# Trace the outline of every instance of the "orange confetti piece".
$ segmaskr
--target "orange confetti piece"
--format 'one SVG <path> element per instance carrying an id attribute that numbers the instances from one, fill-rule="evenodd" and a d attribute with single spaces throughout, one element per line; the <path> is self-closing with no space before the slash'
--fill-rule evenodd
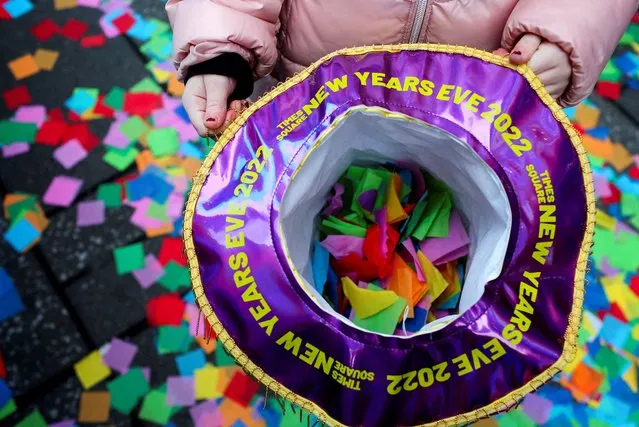
<path id="1" fill-rule="evenodd" d="M 575 122 L 582 126 L 582 127 L 586 129 L 590 129 L 596 127 L 598 123 L 601 114 L 598 108 L 583 104 L 577 106 L 575 114 Z"/>
<path id="2" fill-rule="evenodd" d="M 404 299 L 408 302 L 408 318 L 414 318 L 413 287 L 413 280 L 412 276 L 414 275 L 417 282 L 418 282 L 416 274 L 404 261 L 396 252 L 393 256 L 392 265 L 392 271 L 387 281 L 386 286 L 387 289 L 394 292 L 398 296 Z"/>
<path id="3" fill-rule="evenodd" d="M 30 54 L 26 54 L 9 62 L 8 64 L 9 68 L 16 79 L 19 80 L 26 78 L 35 74 L 39 72 L 40 70 L 34 56 Z"/>
<path id="4" fill-rule="evenodd" d="M 610 157 L 607 161 L 615 168 L 617 172 L 622 172 L 633 164 L 634 160 L 631 154 L 624 145 L 617 143 L 612 144 L 612 153 Z"/>
<path id="5" fill-rule="evenodd" d="M 612 155 L 613 151 L 613 146 L 610 140 L 604 140 L 598 139 L 587 134 L 582 135 L 582 140 L 586 149 L 588 153 L 594 156 L 602 158 L 606 160 L 610 159 Z"/>
<path id="6" fill-rule="evenodd" d="M 587 365 L 581 362 L 575 369 L 570 380 L 571 385 L 586 396 L 590 397 L 594 396 L 604 379 L 604 375 L 601 373 L 591 368 Z"/>

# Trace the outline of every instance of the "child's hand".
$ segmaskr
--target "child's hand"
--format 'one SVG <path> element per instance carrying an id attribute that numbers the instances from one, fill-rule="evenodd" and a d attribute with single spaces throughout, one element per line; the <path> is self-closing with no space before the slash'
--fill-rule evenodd
<path id="1" fill-rule="evenodd" d="M 235 80 L 224 76 L 214 75 L 198 75 L 191 77 L 187 82 L 182 97 L 183 104 L 193 125 L 200 136 L 204 137 L 208 136 L 210 130 L 223 129 L 237 117 L 237 113 L 240 109 L 240 101 L 233 101 L 231 108 L 227 108 L 228 104 L 228 98 L 235 88 Z"/>
<path id="2" fill-rule="evenodd" d="M 527 63 L 530 68 L 534 71 L 549 93 L 554 99 L 558 99 L 563 95 L 569 84 L 572 72 L 572 67 L 569 57 L 560 47 L 553 43 L 542 41 L 541 38 L 533 34 L 527 34 L 521 37 L 510 53 L 501 48 L 494 53 L 502 55 L 510 55 L 510 59 L 513 64 L 519 65 Z"/>

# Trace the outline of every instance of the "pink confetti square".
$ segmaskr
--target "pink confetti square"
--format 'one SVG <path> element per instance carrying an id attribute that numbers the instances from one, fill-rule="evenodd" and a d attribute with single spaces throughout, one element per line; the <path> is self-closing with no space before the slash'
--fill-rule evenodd
<path id="1" fill-rule="evenodd" d="M 104 144 L 113 147 L 121 149 L 125 149 L 131 145 L 131 141 L 122 133 L 117 125 L 112 124 L 107 134 L 104 138 Z"/>
<path id="2" fill-rule="evenodd" d="M 83 184 L 83 180 L 77 178 L 61 175 L 54 178 L 51 182 L 43 197 L 43 203 L 54 206 L 67 207 L 71 205 L 77 196 Z"/>
<path id="3" fill-rule="evenodd" d="M 47 112 L 45 107 L 41 105 L 32 105 L 30 106 L 23 106 L 18 109 L 15 114 L 14 121 L 24 123 L 35 123 L 39 127 L 43 124 L 46 119 Z"/>
<path id="4" fill-rule="evenodd" d="M 8 158 L 12 157 L 29 152 L 30 150 L 30 144 L 25 142 L 16 142 L 2 147 L 2 151 L 3 157 Z"/>
<path id="5" fill-rule="evenodd" d="M 82 160 L 86 158 L 88 153 L 82 145 L 77 139 L 73 139 L 54 150 L 53 157 L 67 170 L 73 167 Z"/>
<path id="6" fill-rule="evenodd" d="M 94 8 L 98 8 L 100 6 L 101 0 L 77 0 L 76 3 L 77 5 L 82 6 Z"/>
<path id="7" fill-rule="evenodd" d="M 98 225 L 104 223 L 105 217 L 105 205 L 103 200 L 96 200 L 94 201 L 88 201 L 77 204 L 77 214 L 76 225 L 79 227 Z"/>

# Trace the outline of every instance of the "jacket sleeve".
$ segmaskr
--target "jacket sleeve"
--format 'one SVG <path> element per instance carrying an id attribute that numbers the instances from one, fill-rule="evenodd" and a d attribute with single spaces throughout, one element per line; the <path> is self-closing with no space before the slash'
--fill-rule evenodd
<path id="1" fill-rule="evenodd" d="M 557 44 L 569 55 L 572 66 L 572 79 L 569 87 L 559 100 L 563 106 L 576 105 L 591 93 L 602 71 L 637 9 L 639 0 L 519 0 L 510 17 L 504 30 L 502 43 L 505 49 L 511 50 L 521 36 L 527 33 L 535 34 L 550 42 Z"/>
<path id="2" fill-rule="evenodd" d="M 214 58 L 224 53 L 237 53 L 248 62 L 256 78 L 260 78 L 273 70 L 278 58 L 276 33 L 279 28 L 279 15 L 283 0 L 169 0 L 165 6 L 173 32 L 173 60 L 178 72 L 178 78 L 183 81 L 186 76 L 188 68 L 192 66 Z"/>

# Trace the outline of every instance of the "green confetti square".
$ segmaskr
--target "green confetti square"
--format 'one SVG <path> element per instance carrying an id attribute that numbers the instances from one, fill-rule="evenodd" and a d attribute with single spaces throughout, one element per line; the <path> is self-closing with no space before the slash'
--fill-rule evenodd
<path id="1" fill-rule="evenodd" d="M 108 383 L 107 388 L 111 395 L 110 403 L 113 408 L 125 415 L 129 415 L 138 403 L 140 399 L 149 393 L 150 387 L 140 368 L 131 368 L 128 372 Z"/>
<path id="2" fill-rule="evenodd" d="M 122 88 L 115 86 L 109 92 L 105 97 L 102 103 L 107 106 L 112 108 L 117 111 L 122 111 L 123 106 L 124 104 L 125 92 Z"/>
<path id="3" fill-rule="evenodd" d="M 169 261 L 165 267 L 164 271 L 164 275 L 157 281 L 163 286 L 170 291 L 177 291 L 181 287 L 189 287 L 190 283 L 190 276 L 187 268 L 173 261 Z"/>
<path id="4" fill-rule="evenodd" d="M 0 408 L 0 420 L 1 420 L 7 417 L 16 411 L 17 408 L 14 399 L 10 399 L 4 406 Z"/>
<path id="5" fill-rule="evenodd" d="M 120 247 L 113 250 L 113 255 L 115 260 L 117 273 L 121 275 L 143 268 L 145 265 L 145 255 L 142 243 L 136 243 L 129 245 Z"/>
<path id="6" fill-rule="evenodd" d="M 220 367 L 227 366 L 236 366 L 235 359 L 234 361 L 233 357 L 227 354 L 223 347 L 223 344 L 218 340 L 216 347 L 215 354 L 215 362 L 216 366 Z"/>
<path id="7" fill-rule="evenodd" d="M 48 424 L 46 422 L 39 411 L 36 409 L 30 414 L 19 422 L 20 423 L 15 424 L 15 427 L 47 427 Z"/>
<path id="8" fill-rule="evenodd" d="M 133 116 L 128 119 L 119 125 L 120 131 L 131 141 L 136 141 L 138 140 L 149 131 L 150 128 L 146 122 L 138 116 Z"/>
<path id="9" fill-rule="evenodd" d="M 169 155 L 173 155 L 179 150 L 179 138 L 176 130 L 171 128 L 161 128 L 152 130 L 147 136 L 147 142 L 151 151 L 155 157 L 160 157 Z"/>
<path id="10" fill-rule="evenodd" d="M 172 414 L 172 407 L 167 405 L 167 397 L 165 392 L 158 390 L 153 390 L 147 394 L 143 401 L 139 416 L 140 419 L 162 425 L 167 424 Z"/>
<path id="11" fill-rule="evenodd" d="M 183 326 L 176 327 L 174 326 L 163 326 L 158 328 L 158 342 L 157 340 L 158 353 L 162 355 L 167 354 L 182 353 L 188 350 L 189 346 L 192 341 L 188 328 Z"/>
<path id="12" fill-rule="evenodd" d="M 38 129 L 36 124 L 32 123 L 25 123 L 13 122 L 6 120 L 2 120 L 0 123 L 0 145 L 10 144 L 14 142 L 33 142 Z"/>
<path id="13" fill-rule="evenodd" d="M 154 93 L 158 94 L 163 92 L 162 88 L 153 80 L 149 77 L 146 77 L 129 89 L 129 93 Z"/>
<path id="14" fill-rule="evenodd" d="M 147 216 L 151 218 L 158 219 L 158 220 L 166 222 L 170 220 L 167 213 L 167 204 L 160 204 L 152 200 L 148 208 L 147 212 Z"/>
<path id="15" fill-rule="evenodd" d="M 121 197 L 121 186 L 116 183 L 107 183 L 99 186 L 97 192 L 97 199 L 104 201 L 106 207 L 115 208 L 121 206 L 122 202 Z"/>
<path id="16" fill-rule="evenodd" d="M 103 158 L 104 161 L 119 171 L 123 171 L 125 170 L 134 163 L 136 158 L 139 153 L 138 149 L 134 147 L 130 147 L 125 150 L 120 150 L 109 148 Z"/>

